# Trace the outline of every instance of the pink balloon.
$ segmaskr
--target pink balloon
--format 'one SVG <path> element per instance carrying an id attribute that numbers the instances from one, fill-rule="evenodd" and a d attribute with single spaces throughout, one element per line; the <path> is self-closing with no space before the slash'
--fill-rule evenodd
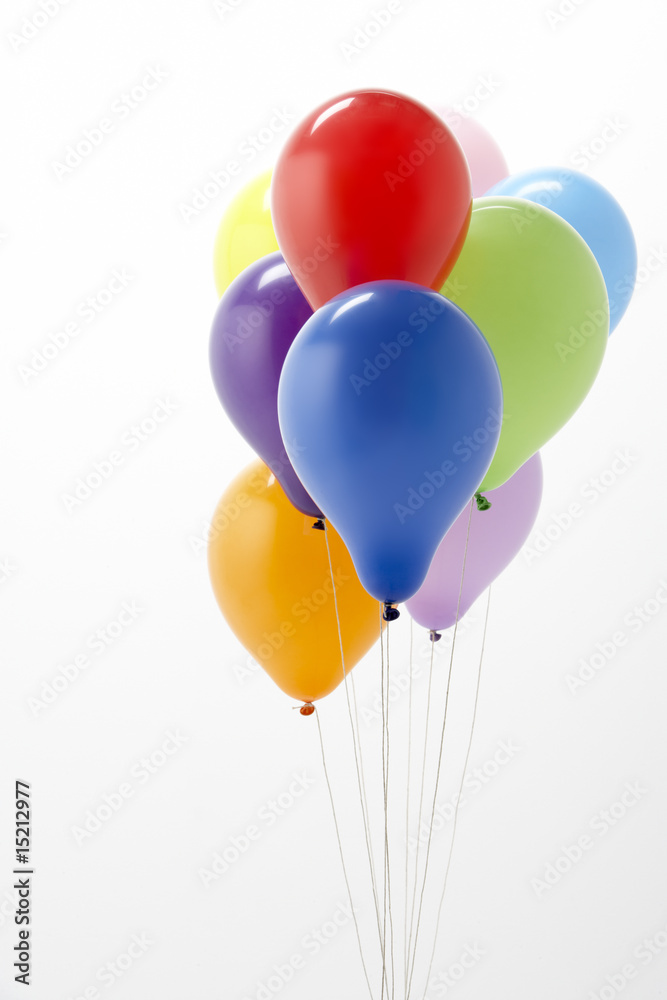
<path id="1" fill-rule="evenodd" d="M 466 156 L 472 179 L 472 191 L 474 199 L 481 196 L 497 183 L 509 176 L 509 170 L 503 154 L 492 135 L 473 117 L 465 117 L 451 108 L 444 108 L 439 111 L 440 116 L 454 133 Z"/>
<path id="2" fill-rule="evenodd" d="M 536 519 L 542 495 L 543 476 L 540 456 L 537 452 L 503 485 L 484 494 L 492 505 L 489 510 L 479 511 L 475 502 L 470 516 L 468 504 L 440 543 L 423 584 L 416 594 L 406 602 L 406 608 L 417 623 L 431 630 L 447 629 L 455 623 L 460 592 L 459 619 L 465 614 L 473 603 L 510 563 L 527 539 Z M 460 586 L 465 555 L 465 570 L 462 587 Z M 470 529 L 468 538 L 469 515 Z"/>

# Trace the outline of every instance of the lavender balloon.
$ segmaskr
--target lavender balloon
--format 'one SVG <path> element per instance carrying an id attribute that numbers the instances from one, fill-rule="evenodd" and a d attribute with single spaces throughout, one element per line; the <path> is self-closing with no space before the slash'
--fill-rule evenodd
<path id="1" fill-rule="evenodd" d="M 306 515 L 321 518 L 322 514 L 300 482 L 288 458 L 279 428 L 277 408 L 277 391 L 284 360 L 290 345 L 312 312 L 279 251 L 260 258 L 239 274 L 223 295 L 216 312 L 211 330 L 209 355 L 212 376 L 219 399 L 234 425 L 275 475 L 292 504 Z"/>
<path id="2" fill-rule="evenodd" d="M 538 452 L 499 488 L 484 493 L 492 506 L 487 510 L 480 511 L 474 503 L 471 516 L 468 504 L 440 543 L 423 584 L 416 594 L 406 602 L 407 609 L 417 623 L 433 631 L 448 628 L 455 624 L 460 595 L 459 618 L 463 616 L 474 602 L 509 564 L 524 544 L 535 522 L 542 495 L 543 476 L 540 456 Z M 465 555 L 465 571 L 460 585 Z M 470 529 L 466 556 L 469 516 Z"/>

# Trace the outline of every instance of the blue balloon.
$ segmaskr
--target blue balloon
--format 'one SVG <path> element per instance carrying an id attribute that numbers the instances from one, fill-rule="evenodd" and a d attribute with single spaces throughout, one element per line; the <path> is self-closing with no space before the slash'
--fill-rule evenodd
<path id="1" fill-rule="evenodd" d="M 593 253 L 604 277 L 610 305 L 610 333 L 618 324 L 627 308 L 635 285 L 637 269 L 637 253 L 633 232 L 628 219 L 620 205 L 606 189 L 596 181 L 582 173 L 559 167 L 534 169 L 513 175 L 496 184 L 487 194 L 519 197 L 539 204 L 553 211 L 571 225 L 584 239 Z"/>
<path id="2" fill-rule="evenodd" d="M 305 487 L 345 541 L 364 588 L 378 600 L 396 604 L 412 596 L 422 584 L 439 543 L 480 485 L 495 452 L 502 422 L 502 387 L 495 359 L 487 341 L 465 313 L 441 295 L 414 283 L 385 280 L 360 285 L 330 300 L 303 324 L 284 361 L 278 395 L 279 420 L 288 455 Z"/>

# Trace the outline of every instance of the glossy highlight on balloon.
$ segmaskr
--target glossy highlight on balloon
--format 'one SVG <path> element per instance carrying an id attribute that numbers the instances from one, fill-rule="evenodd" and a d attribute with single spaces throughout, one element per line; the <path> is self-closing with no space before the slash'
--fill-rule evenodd
<path id="1" fill-rule="evenodd" d="M 491 506 L 486 510 L 479 510 L 476 504 L 469 505 L 459 516 L 439 545 L 424 582 L 416 594 L 406 602 L 406 608 L 416 622 L 432 631 L 447 629 L 466 614 L 474 602 L 511 562 L 525 543 L 536 520 L 542 496 L 543 476 L 541 458 L 537 452 L 502 486 L 485 494 Z"/>
<path id="2" fill-rule="evenodd" d="M 610 333 L 615 329 L 627 309 L 636 283 L 637 265 L 637 253 L 634 235 L 627 216 L 616 199 L 596 180 L 580 172 L 557 167 L 531 169 L 511 176 L 497 184 L 488 194 L 522 198 L 550 209 L 574 227 L 590 247 L 603 274 L 609 299 L 610 319 Z"/>
<path id="3" fill-rule="evenodd" d="M 481 486 L 483 490 L 500 487 L 569 420 L 589 391 L 600 368 L 608 341 L 609 309 L 603 276 L 588 245 L 570 225 L 551 211 L 519 199 L 496 196 L 476 200 L 464 249 L 441 293 L 466 312 L 483 333 L 497 361 L 503 386 L 504 420 L 497 451 Z"/>
<path id="4" fill-rule="evenodd" d="M 217 291 L 220 296 L 244 269 L 261 257 L 279 249 L 271 218 L 270 201 L 271 171 L 266 171 L 244 186 L 231 202 L 224 215 L 217 231 L 214 248 L 214 277 Z"/>
<path id="5" fill-rule="evenodd" d="M 437 546 L 483 478 L 496 448 L 502 417 L 502 392 L 497 366 L 486 340 L 468 316 L 437 293 L 407 282 L 380 281 L 359 286 L 327 303 L 305 324 L 288 352 L 279 386 L 278 403 L 280 425 L 290 457 L 302 483 L 346 542 L 363 586 L 379 601 L 397 603 L 409 597 L 420 587 Z M 290 452 L 291 442 L 299 442 L 299 451 Z"/>
<path id="6" fill-rule="evenodd" d="M 279 380 L 285 356 L 294 339 L 312 311 L 289 271 L 280 253 L 276 252 L 261 258 L 242 272 L 221 297 L 211 329 L 209 353 L 211 373 L 219 399 L 237 429 L 279 480 L 291 502 L 302 512 L 316 518 L 322 517 L 321 512 L 301 484 L 287 455 L 278 424 L 277 397 Z"/>
<path id="7" fill-rule="evenodd" d="M 226 621 L 240 642 L 286 694 L 307 704 L 328 695 L 344 680 L 336 613 L 337 602 L 346 673 L 350 671 L 380 636 L 378 604 L 362 589 L 347 549 L 334 529 L 327 527 L 334 583 L 330 572 L 324 532 L 312 528 L 312 520 L 297 512 L 268 468 L 257 460 L 241 472 L 223 493 L 213 517 L 208 550 L 209 574 L 216 599 Z"/>
<path id="8" fill-rule="evenodd" d="M 318 308 L 334 296 L 356 285 L 379 279 L 401 279 L 437 289 L 452 268 L 465 238 L 471 207 L 470 175 L 463 151 L 443 121 L 423 105 L 407 97 L 387 91 L 356 91 L 341 96 L 315 109 L 292 133 L 277 162 L 272 183 L 272 214 L 280 248 L 292 272 L 313 308 Z"/>

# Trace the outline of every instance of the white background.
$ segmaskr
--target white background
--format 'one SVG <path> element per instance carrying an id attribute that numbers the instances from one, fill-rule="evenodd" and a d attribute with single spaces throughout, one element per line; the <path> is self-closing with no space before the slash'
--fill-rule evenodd
<path id="1" fill-rule="evenodd" d="M 388 26 L 361 51 L 343 51 L 380 3 L 238 0 L 233 10 L 206 0 L 71 0 L 43 25 L 38 4 L 5 0 L 0 17 L 3 155 L 0 212 L 2 291 L 0 602 L 1 619 L 0 994 L 4 999 L 27 995 L 12 979 L 13 782 L 31 781 L 34 801 L 33 1000 L 112 996 L 114 1000 L 253 999 L 272 973 L 298 952 L 305 964 L 278 993 L 292 1000 L 367 996 L 349 919 L 317 954 L 308 935 L 337 916 L 344 892 L 315 728 L 260 671 L 243 676 L 247 656 L 224 624 L 210 591 L 201 541 L 218 496 L 252 455 L 220 410 L 207 370 L 207 334 L 216 302 L 210 257 L 217 224 L 232 194 L 275 160 L 286 133 L 279 133 L 251 163 L 240 148 L 282 109 L 296 122 L 318 103 L 350 88 L 382 85 L 435 105 L 467 103 L 499 141 L 513 170 L 579 161 L 623 203 L 636 232 L 642 280 L 628 314 L 614 334 L 598 382 L 576 417 L 543 452 L 547 483 L 538 528 L 552 539 L 537 558 L 521 555 L 494 588 L 471 767 L 490 766 L 501 740 L 520 749 L 462 808 L 433 973 L 446 973 L 468 945 L 485 953 L 451 990 L 442 978 L 429 997 L 577 1000 L 595 996 L 650 1000 L 667 995 L 667 901 L 666 611 L 663 607 L 635 632 L 625 619 L 667 580 L 665 523 L 664 262 L 667 231 L 664 197 L 664 6 L 656 0 L 578 0 L 555 19 L 556 2 L 403 2 Z M 375 946 L 344 695 L 340 690 L 321 705 L 321 718 L 368 956 Z M 469 729 L 485 604 L 472 608 L 457 642 L 441 792 L 443 802 L 457 790 Z M 370 771 L 378 762 L 380 727 L 373 705 L 379 682 L 379 647 L 355 670 Z M 436 834 L 422 930 L 431 941 L 452 823 Z M 197 872 L 254 822 L 262 836 L 206 889 Z M 243 172 L 186 223 L 182 206 L 231 158 L 243 162 Z M 125 460 L 89 498 L 68 512 L 62 496 L 118 448 Z M 53 164 L 106 116 L 114 130 L 68 175 L 58 178 Z M 134 795 L 81 845 L 73 830 L 128 779 Z M 575 694 L 565 680 L 620 629 L 629 639 Z M 92 323 L 76 309 L 123 268 L 132 279 Z M 550 864 L 586 833 L 593 845 L 548 891 L 535 888 Z M 407 748 L 407 698 L 392 703 L 392 746 L 397 791 Z M 30 707 L 66 664 L 86 652 L 91 663 L 44 709 Z M 102 655 L 88 646 L 90 634 L 113 623 L 125 601 L 141 610 Z M 56 333 L 78 318 L 80 332 L 32 378 L 23 371 Z M 639 782 L 640 798 L 604 836 L 594 818 L 619 799 L 627 782 Z M 111 109 L 152 68 L 166 78 L 124 119 Z M 296 772 L 313 781 L 271 826 L 257 812 L 289 788 Z M 170 729 L 186 739 L 143 784 L 134 765 L 159 750 Z M 135 933 L 153 943 L 119 978 L 98 971 L 125 953 Z M 133 450 L 126 435 L 163 400 L 173 412 Z M 392 672 L 407 671 L 408 617 L 404 614 L 392 633 Z M 417 629 L 415 695 L 423 718 L 428 645 Z M 399 884 L 405 842 L 400 798 L 389 825 Z M 619 448 L 630 458 L 604 494 L 586 483 L 609 470 Z M 434 696 L 441 705 L 448 640 L 438 650 Z M 28 42 L 12 44 L 28 16 L 41 25 Z M 582 515 L 560 532 L 553 524 L 577 501 Z M 491 78 L 493 94 L 480 102 L 471 95 Z M 600 141 L 608 119 L 618 124 L 613 141 Z M 626 984 L 616 973 L 629 962 L 637 972 Z M 634 950 L 658 934 L 655 954 Z"/>

